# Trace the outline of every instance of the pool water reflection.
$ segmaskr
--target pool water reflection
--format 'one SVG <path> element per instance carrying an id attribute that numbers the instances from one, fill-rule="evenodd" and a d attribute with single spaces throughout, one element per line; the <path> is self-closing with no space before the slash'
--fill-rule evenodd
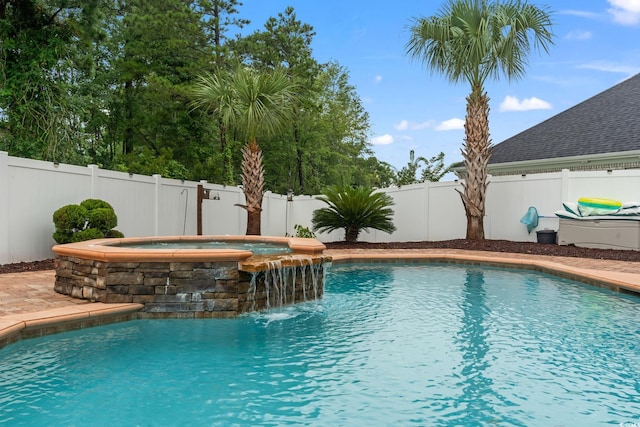
<path id="1" fill-rule="evenodd" d="M 616 425 L 637 420 L 640 409 L 640 359 L 637 298 L 535 272 L 458 265 L 362 264 L 333 266 L 327 275 L 324 299 L 232 319 L 134 321 L 22 341 L 0 350 L 0 424 L 13 425 L 439 425 L 443 426 L 476 425 L 528 426 L 533 425 Z"/>

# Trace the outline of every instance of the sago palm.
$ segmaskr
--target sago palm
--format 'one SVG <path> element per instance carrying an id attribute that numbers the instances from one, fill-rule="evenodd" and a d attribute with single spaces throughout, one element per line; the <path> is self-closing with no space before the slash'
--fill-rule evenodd
<path id="1" fill-rule="evenodd" d="M 266 72 L 261 72 L 241 64 L 230 71 L 221 71 L 212 75 L 200 76 L 193 90 L 195 107 L 206 107 L 228 127 L 233 126 L 240 131 L 246 133 L 248 141 L 243 149 L 242 174 L 243 191 L 245 196 L 245 205 L 241 205 L 247 212 L 247 235 L 259 235 L 261 231 L 261 216 L 264 187 L 264 172 L 262 160 L 262 152 L 257 142 L 257 135 L 272 135 L 282 128 L 291 116 L 291 106 L 296 98 L 296 86 L 282 68 Z"/>
<path id="2" fill-rule="evenodd" d="M 491 142 L 489 138 L 489 99 L 484 87 L 486 80 L 490 78 L 498 79 L 501 74 L 510 80 L 521 78 L 525 73 L 528 52 L 533 48 L 547 50 L 552 43 L 550 14 L 542 8 L 517 0 L 503 2 L 483 0 L 450 0 L 437 16 L 415 19 L 406 48 L 408 55 L 422 62 L 433 72 L 443 73 L 451 82 L 465 81 L 470 84 L 471 92 L 466 99 L 465 136 L 462 152 L 466 169 L 466 174 L 461 195 L 467 218 L 467 239 L 484 240 L 483 218 L 485 213 L 485 199 L 487 184 L 487 166 L 491 152 Z"/>
<path id="3" fill-rule="evenodd" d="M 385 193 L 375 192 L 371 188 L 360 186 L 356 188 L 332 186 L 325 191 L 323 196 L 316 197 L 326 203 L 328 207 L 314 210 L 312 220 L 312 227 L 314 231 L 329 232 L 340 229 L 345 229 L 345 242 L 356 242 L 361 230 L 375 229 L 390 233 L 397 230 L 392 221 L 394 211 L 389 207 L 394 205 L 392 198 Z"/>

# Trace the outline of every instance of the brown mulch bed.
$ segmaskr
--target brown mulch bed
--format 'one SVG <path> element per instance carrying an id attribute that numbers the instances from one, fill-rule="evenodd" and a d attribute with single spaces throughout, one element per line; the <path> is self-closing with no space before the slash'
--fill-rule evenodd
<path id="1" fill-rule="evenodd" d="M 423 249 L 427 248 L 479 250 L 484 251 L 517 253 L 598 259 L 603 259 L 633 262 L 640 262 L 640 251 L 582 248 L 571 246 L 563 246 L 551 244 L 544 244 L 529 242 L 518 242 L 503 240 L 493 240 L 473 241 L 462 239 L 455 240 L 415 242 L 373 243 L 363 242 L 350 243 L 342 242 L 325 243 L 328 249 L 349 249 L 353 248 L 364 249 Z M 54 268 L 54 260 L 47 260 L 0 265 L 0 274 L 32 271 L 49 270 Z"/>
<path id="2" fill-rule="evenodd" d="M 0 265 L 0 274 L 7 273 L 16 273 L 21 272 L 36 271 L 49 270 L 54 269 L 54 259 L 50 259 L 46 260 L 28 262 L 24 262 Z"/>
<path id="3" fill-rule="evenodd" d="M 625 261 L 640 262 L 640 251 L 584 248 L 572 246 L 563 246 L 552 244 L 543 244 L 532 242 L 519 242 L 503 240 L 488 240 L 476 241 L 461 239 L 454 240 L 415 242 L 371 243 L 363 242 L 352 243 L 338 242 L 326 243 L 327 248 L 334 249 L 349 249 L 353 248 L 366 249 L 455 249 L 461 249 L 483 251 L 517 253 L 571 257 Z"/>

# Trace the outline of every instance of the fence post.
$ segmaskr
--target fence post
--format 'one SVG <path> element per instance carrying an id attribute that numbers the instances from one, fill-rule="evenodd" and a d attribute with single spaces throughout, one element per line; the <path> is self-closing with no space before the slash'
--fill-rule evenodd
<path id="1" fill-rule="evenodd" d="M 561 197 L 560 204 L 565 201 L 569 201 L 570 183 L 570 170 L 568 169 L 562 169 L 561 172 Z"/>
<path id="2" fill-rule="evenodd" d="M 98 175 L 99 169 L 98 165 L 92 164 L 91 164 L 87 166 L 91 171 L 90 190 L 90 198 L 92 199 L 99 198 L 97 194 L 97 188 L 99 176 Z"/>
<path id="3" fill-rule="evenodd" d="M 9 233 L 9 196 L 10 198 L 9 190 L 10 186 L 9 183 L 8 160 L 8 152 L 0 151 L 0 265 L 8 263 L 9 257 L 9 249 L 10 245 L 8 231 Z"/>
<path id="4" fill-rule="evenodd" d="M 155 181 L 154 192 L 154 236 L 160 236 L 159 229 L 160 219 L 159 215 L 160 209 L 160 197 L 161 175 L 159 174 L 154 174 L 153 177 Z"/>

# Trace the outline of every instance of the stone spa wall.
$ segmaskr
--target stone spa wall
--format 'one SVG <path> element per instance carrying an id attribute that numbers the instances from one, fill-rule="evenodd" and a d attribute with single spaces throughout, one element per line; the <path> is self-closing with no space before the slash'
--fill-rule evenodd
<path id="1" fill-rule="evenodd" d="M 91 301 L 107 303 L 137 303 L 145 305 L 139 317 L 231 317 L 243 313 L 323 297 L 324 269 L 332 259 L 322 254 L 325 246 L 314 238 L 284 238 L 268 236 L 167 236 L 147 238 L 100 239 L 54 246 L 53 250 L 56 254 L 56 279 L 54 288 L 56 292 Z M 208 241 L 266 243 L 276 247 L 286 246 L 293 252 L 279 252 L 268 255 L 254 255 L 251 251 L 242 249 L 201 249 L 191 247 L 191 243 L 203 243 Z M 174 243 L 190 242 L 186 247 L 164 249 L 132 248 L 125 245 L 151 242 Z"/>
<path id="2" fill-rule="evenodd" d="M 243 261 L 188 262 L 110 262 L 60 255 L 56 261 L 56 279 L 54 288 L 56 292 L 91 301 L 107 303 L 140 303 L 145 305 L 139 317 L 148 318 L 178 317 L 182 318 L 231 317 L 247 312 L 319 298 L 323 295 L 324 267 L 330 259 L 321 255 L 305 256 L 289 256 L 286 262 L 250 258 Z"/>

